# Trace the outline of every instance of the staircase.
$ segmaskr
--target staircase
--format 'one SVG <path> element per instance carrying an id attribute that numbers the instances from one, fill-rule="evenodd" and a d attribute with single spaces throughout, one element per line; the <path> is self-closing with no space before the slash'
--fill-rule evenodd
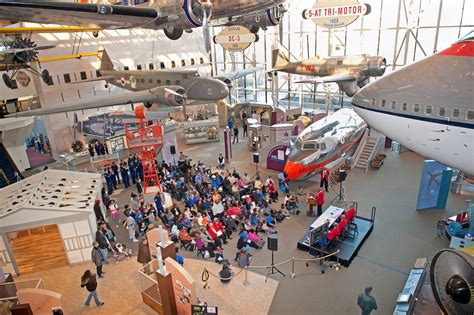
<path id="1" fill-rule="evenodd" d="M 376 147 L 377 142 L 377 138 L 372 137 L 368 137 L 363 148 L 355 167 L 360 168 L 366 170 L 369 168 L 370 160 L 375 147 Z"/>
<path id="2" fill-rule="evenodd" d="M 2 143 L 0 143 L 0 188 L 7 186 L 9 184 L 16 182 L 16 180 L 14 174 L 15 171 L 18 171 L 16 166 L 12 160 L 11 159 L 6 149 Z M 9 180 L 6 183 L 5 177 Z"/>

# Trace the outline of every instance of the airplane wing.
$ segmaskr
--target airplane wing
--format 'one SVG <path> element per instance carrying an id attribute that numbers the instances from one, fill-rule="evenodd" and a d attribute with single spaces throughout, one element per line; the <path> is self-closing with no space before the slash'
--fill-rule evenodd
<path id="1" fill-rule="evenodd" d="M 223 77 L 231 81 L 235 80 L 248 75 L 251 74 L 261 71 L 264 68 L 260 67 L 254 67 L 250 68 L 233 72 L 229 72 L 219 76 L 219 77 Z"/>
<path id="2" fill-rule="evenodd" d="M 164 12 L 160 12 L 152 7 L 133 7 L 121 5 L 97 4 L 91 4 L 64 2 L 56 2 L 41 0 L 0 0 L 0 20 L 17 21 L 22 21 L 51 24 L 62 24 L 105 29 L 115 29 L 139 27 L 155 29 L 159 29 L 165 24 L 169 22 L 168 17 Z"/>
<path id="3" fill-rule="evenodd" d="M 147 90 L 126 93 L 118 95 L 101 97 L 60 104 L 56 107 L 52 108 L 43 108 L 9 114 L 5 117 L 27 117 L 45 115 L 74 111 L 78 111 L 118 105 L 131 104 L 145 102 L 152 102 L 158 99 L 164 100 L 165 98 L 170 97 L 166 105 L 175 106 L 180 106 L 179 102 L 175 101 L 175 95 L 166 95 L 167 90 L 182 88 L 172 86 L 174 87 L 159 87 Z"/>
<path id="4" fill-rule="evenodd" d="M 344 74 L 342 75 L 333 75 L 329 76 L 319 77 L 312 79 L 302 80 L 295 82 L 298 83 L 303 83 L 316 84 L 334 82 L 338 83 L 336 82 L 354 81 L 358 78 L 354 75 L 350 75 Z"/>

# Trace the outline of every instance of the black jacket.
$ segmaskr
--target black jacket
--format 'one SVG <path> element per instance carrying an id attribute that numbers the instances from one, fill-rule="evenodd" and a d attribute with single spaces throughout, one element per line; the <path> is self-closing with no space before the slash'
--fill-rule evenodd
<path id="1" fill-rule="evenodd" d="M 100 204 L 96 203 L 94 205 L 94 211 L 95 215 L 98 220 L 104 221 L 104 219 L 101 209 Z"/>
<path id="2" fill-rule="evenodd" d="M 96 290 L 97 288 L 97 284 L 96 275 L 94 275 L 90 278 L 89 278 L 87 282 L 83 282 L 81 283 L 81 287 L 87 286 L 86 287 L 89 292 L 92 292 Z"/>
<path id="3" fill-rule="evenodd" d="M 108 244 L 107 239 L 105 235 L 102 231 L 98 230 L 97 232 L 96 230 L 96 240 L 99 244 L 99 248 L 104 249 L 108 248 Z"/>

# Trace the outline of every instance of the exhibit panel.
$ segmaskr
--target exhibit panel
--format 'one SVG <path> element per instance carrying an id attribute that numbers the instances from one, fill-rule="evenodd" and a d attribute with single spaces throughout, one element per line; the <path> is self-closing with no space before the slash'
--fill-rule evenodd
<path id="1" fill-rule="evenodd" d="M 5 273 L 9 273 L 13 275 L 17 274 L 14 268 L 13 263 L 10 256 L 9 251 L 6 246 L 6 244 L 4 240 L 4 235 L 1 235 L 0 240 L 0 265 Z"/>
<path id="2" fill-rule="evenodd" d="M 62 224 L 59 225 L 59 229 L 61 233 L 61 237 L 63 242 L 65 251 L 66 251 L 69 263 L 78 263 L 91 260 L 90 254 L 92 247 L 92 243 L 94 239 L 92 235 L 90 224 L 90 220 L 83 220 Z"/>

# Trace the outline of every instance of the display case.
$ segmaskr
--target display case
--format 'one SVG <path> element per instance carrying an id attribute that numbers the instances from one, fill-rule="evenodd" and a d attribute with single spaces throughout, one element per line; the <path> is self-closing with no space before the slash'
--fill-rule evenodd
<path id="1" fill-rule="evenodd" d="M 201 143 L 208 142 L 219 141 L 218 123 L 218 119 L 210 119 L 208 120 L 201 120 L 189 122 L 184 122 L 185 143 L 188 144 Z"/>

